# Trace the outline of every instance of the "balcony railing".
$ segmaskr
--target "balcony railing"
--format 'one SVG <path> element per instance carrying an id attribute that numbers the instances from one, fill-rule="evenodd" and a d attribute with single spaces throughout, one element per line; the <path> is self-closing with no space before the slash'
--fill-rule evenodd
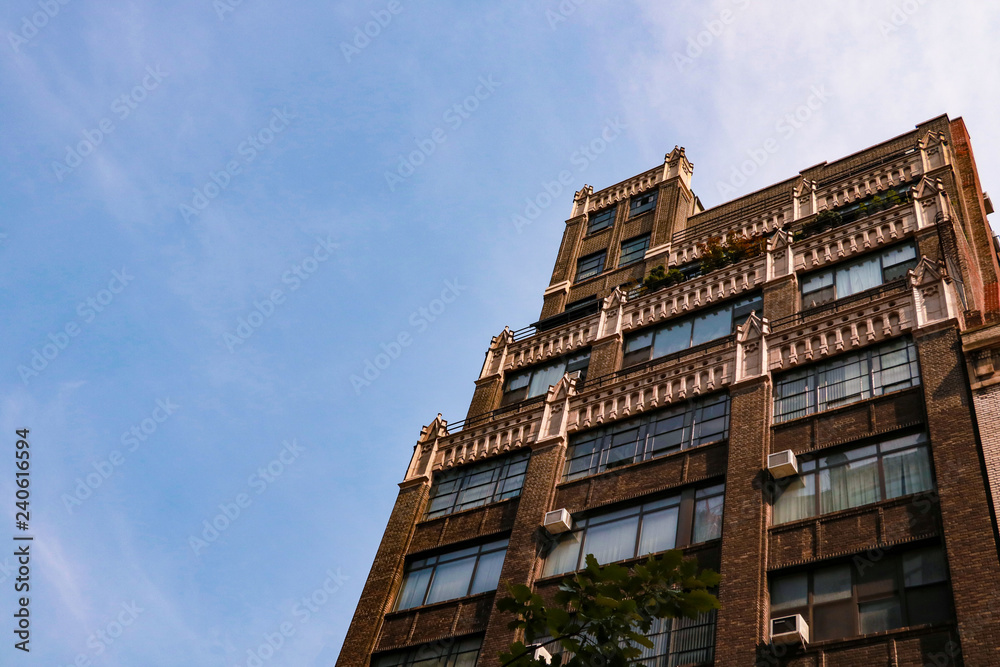
<path id="1" fill-rule="evenodd" d="M 538 321 L 525 327 L 511 332 L 515 343 L 532 337 L 540 333 L 586 317 L 600 311 L 601 302 L 597 299 L 575 306 L 563 312 Z"/>
<path id="2" fill-rule="evenodd" d="M 487 423 L 505 414 L 527 411 L 544 402 L 546 396 L 544 394 L 539 396 L 527 399 L 498 409 L 456 422 L 447 424 L 447 430 L 449 434 L 456 433 L 465 429 Z"/>
<path id="3" fill-rule="evenodd" d="M 772 330 L 789 325 L 797 325 L 812 317 L 823 314 L 831 314 L 850 309 L 861 303 L 872 302 L 897 292 L 901 294 L 906 291 L 907 277 L 902 277 L 866 291 L 832 301 L 828 303 L 804 310 L 789 316 L 775 320 L 770 323 Z"/>

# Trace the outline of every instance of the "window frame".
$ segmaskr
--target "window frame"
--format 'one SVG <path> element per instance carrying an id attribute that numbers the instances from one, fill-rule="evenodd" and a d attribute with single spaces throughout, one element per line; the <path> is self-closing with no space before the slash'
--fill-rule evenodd
<path id="1" fill-rule="evenodd" d="M 936 481 L 929 439 L 925 431 L 921 430 L 894 434 L 874 440 L 868 439 L 850 444 L 798 455 L 799 474 L 778 481 L 772 504 L 772 525 L 776 526 L 821 517 L 835 512 L 874 505 L 881 502 L 916 494 L 936 492 Z M 823 472 L 846 468 L 871 459 L 875 460 L 877 480 L 876 499 L 870 502 L 829 509 L 824 507 L 824 497 L 822 484 Z M 885 470 L 885 459 L 910 450 L 917 450 L 923 453 L 930 475 L 928 488 L 909 491 L 898 495 L 888 496 L 890 490 Z M 811 514 L 778 521 L 778 504 L 792 483 L 809 478 L 812 491 Z M 848 458 L 832 464 L 824 460 L 857 452 L 856 458 Z M 859 454 L 864 450 L 874 447 L 874 452 L 867 455 Z M 912 437 L 914 442 L 897 444 Z"/>
<path id="2" fill-rule="evenodd" d="M 594 551 L 588 545 L 587 532 L 606 528 L 617 523 L 625 524 L 636 519 L 635 533 L 631 555 L 619 559 L 600 563 L 624 562 L 663 552 L 721 539 L 724 515 L 725 481 L 714 484 L 686 488 L 670 495 L 662 495 L 639 503 L 617 504 L 581 514 L 573 519 L 573 529 L 555 536 L 544 556 L 541 578 L 561 576 L 585 569 L 586 556 Z M 677 509 L 673 525 L 672 546 L 655 551 L 643 552 L 642 544 L 649 534 L 644 534 L 646 517 L 667 512 L 673 508 Z M 723 501 L 721 511 L 718 517 L 718 532 L 695 543 L 694 538 L 698 531 L 696 507 L 699 502 L 722 497 Z M 575 568 L 561 571 L 549 571 L 548 566 L 557 548 L 570 539 L 577 540 Z"/>
<path id="3" fill-rule="evenodd" d="M 574 433 L 570 438 L 563 470 L 562 482 L 568 482 L 592 476 L 623 465 L 651 460 L 696 447 L 727 441 L 729 436 L 731 405 L 729 394 L 725 391 L 707 395 L 699 396 L 624 420 L 618 420 L 596 428 Z M 630 457 L 612 459 L 612 450 L 622 446 L 620 436 L 635 429 L 634 452 Z M 705 435 L 698 433 L 704 424 L 721 419 L 725 419 L 721 431 L 711 431 Z M 680 441 L 675 445 L 664 445 L 656 442 L 658 437 L 674 433 L 680 430 Z M 679 416 L 681 420 L 680 428 L 669 429 L 660 423 L 676 420 Z M 722 416 L 716 416 L 710 412 L 707 418 L 705 413 L 720 405 L 724 405 Z M 573 470 L 576 461 L 583 461 L 590 457 L 589 465 Z M 713 433 L 721 433 L 720 437 L 708 439 Z M 586 446 L 590 442 L 596 443 L 588 452 Z M 582 448 L 579 454 L 576 448 Z"/>
<path id="4" fill-rule="evenodd" d="M 424 520 L 435 519 L 472 509 L 492 504 L 520 496 L 531 452 L 526 450 L 434 473 Z M 461 502 L 462 494 L 470 489 L 486 485 L 492 486 L 492 490 L 485 496 L 472 501 Z M 435 500 L 453 494 L 453 500 L 445 507 L 432 510 Z M 487 472 L 491 472 L 491 480 L 485 484 L 471 485 L 472 480 Z M 444 494 L 440 492 L 442 485 L 458 480 L 457 488 Z M 507 482 L 520 476 L 520 483 L 516 489 L 506 489 Z M 520 463 L 524 463 L 523 469 L 517 472 Z"/>
<path id="5" fill-rule="evenodd" d="M 443 659 L 445 667 L 457 667 L 462 656 L 475 652 L 475 657 L 472 664 L 476 664 L 481 653 L 483 636 L 477 636 L 456 638 L 450 643 L 438 641 L 409 648 L 386 652 L 372 657 L 371 663 L 372 667 L 412 667 L 434 658 Z"/>
<path id="6" fill-rule="evenodd" d="M 644 259 L 646 253 L 649 248 L 651 237 L 651 233 L 646 233 L 628 239 L 621 242 L 618 268 L 620 268 L 640 262 Z M 635 244 L 635 246 L 626 250 L 626 244 Z M 626 261 L 626 256 L 632 256 L 635 258 L 631 258 Z M 639 257 L 634 257 L 637 251 L 639 251 Z"/>
<path id="7" fill-rule="evenodd" d="M 585 381 L 589 367 L 591 349 L 587 348 L 585 352 L 576 352 L 563 355 L 555 358 L 506 375 L 504 381 L 500 407 L 502 408 L 545 395 L 545 391 L 531 396 L 531 385 L 537 372 L 556 366 L 558 361 L 563 363 L 563 373 L 559 376 L 579 371 L 579 387 Z M 526 375 L 528 379 L 524 386 L 510 389 L 510 384 L 515 380 L 519 381 Z"/>
<path id="8" fill-rule="evenodd" d="M 920 386 L 922 382 L 920 367 L 916 347 L 911 337 L 905 336 L 891 339 L 799 368 L 792 369 L 774 377 L 773 424 L 784 423 L 864 401 L 893 392 Z M 860 362 L 865 362 L 866 374 L 819 386 L 819 376 Z M 820 391 L 828 392 L 830 387 L 841 385 L 866 377 L 867 383 L 862 383 L 860 391 L 843 397 L 824 400 L 820 408 Z M 886 368 L 882 364 L 882 358 L 899 351 L 906 351 L 907 362 Z M 909 375 L 906 379 L 885 384 L 884 373 L 909 366 Z M 805 391 L 783 395 L 784 387 L 805 381 Z M 805 407 L 794 408 L 796 403 L 791 399 L 805 395 Z M 782 401 L 790 401 L 794 409 L 785 410 L 779 409 Z M 904 347 L 896 349 L 889 349 L 901 342 Z"/>
<path id="9" fill-rule="evenodd" d="M 735 332 L 737 326 L 743 323 L 750 312 L 762 312 L 763 306 L 762 292 L 755 292 L 750 296 L 728 300 L 717 306 L 700 309 L 682 317 L 672 318 L 656 325 L 642 328 L 627 335 L 623 342 L 623 355 L 621 367 L 624 369 L 682 352 L 698 345 L 711 343 Z M 700 320 L 705 320 L 726 310 L 730 311 L 731 321 L 729 333 L 706 341 L 696 343 L 696 323 Z M 675 330 L 682 326 L 688 326 L 688 346 L 654 357 L 657 335 Z M 629 349 L 634 342 L 652 333 L 648 346 Z M 745 310 L 756 303 L 760 306 Z M 741 313 L 737 316 L 736 311 L 746 311 Z"/>
<path id="10" fill-rule="evenodd" d="M 578 258 L 577 263 L 577 268 L 574 282 L 581 282 L 600 275 L 605 271 L 605 266 L 607 255 L 607 249 L 603 249 Z M 593 262 L 599 260 L 594 267 L 584 269 L 583 264 L 587 262 Z"/>
<path id="11" fill-rule="evenodd" d="M 587 225 L 585 236 L 589 236 L 614 226 L 616 220 L 617 204 L 615 204 L 588 214 Z"/>
<path id="12" fill-rule="evenodd" d="M 630 219 L 651 211 L 655 211 L 658 199 L 658 189 L 654 189 L 632 196 L 629 200 L 629 213 L 628 218 Z M 646 199 L 649 199 L 643 203 L 636 203 L 641 202 Z"/>
<path id="13" fill-rule="evenodd" d="M 652 650 L 636 644 L 643 654 L 632 662 L 638 667 L 653 665 L 665 667 L 683 667 L 694 664 L 709 664 L 714 660 L 715 652 L 717 615 L 716 610 L 700 613 L 694 620 L 683 617 L 673 618 L 653 618 L 650 629 L 646 636 L 655 644 Z M 573 654 L 565 650 L 559 642 L 555 642 L 551 636 L 536 639 L 536 643 L 545 644 L 552 656 L 563 655 L 562 664 L 566 664 Z M 684 641 L 683 634 L 697 632 L 699 628 L 710 628 L 709 641 L 693 646 L 690 640 Z M 666 642 L 659 639 L 666 634 Z M 718 590 L 711 590 L 714 595 L 718 595 Z"/>
<path id="14" fill-rule="evenodd" d="M 877 560 L 840 560 L 809 569 L 800 569 L 768 575 L 769 620 L 800 614 L 809 625 L 813 641 L 830 641 L 849 639 L 876 632 L 884 632 L 911 627 L 910 618 L 913 614 L 908 603 L 908 596 L 919 590 L 925 591 L 933 588 L 946 589 L 948 605 L 945 618 L 929 622 L 933 624 L 950 622 L 954 617 L 953 593 L 946 554 L 942 545 L 925 543 L 914 548 L 888 554 Z M 830 572 L 845 567 L 851 576 L 850 595 L 822 602 L 816 602 L 816 574 Z M 863 605 L 887 601 L 897 601 L 900 615 L 900 625 L 876 630 L 863 631 Z M 935 557 L 942 565 L 943 579 L 911 585 L 906 584 L 907 573 L 906 568 L 907 558 L 926 553 L 936 553 Z M 852 634 L 844 636 L 823 636 L 827 633 L 819 627 L 815 618 L 817 608 L 828 610 L 838 605 L 850 610 L 850 621 L 853 626 Z M 775 584 L 781 581 L 806 576 L 805 604 L 786 604 L 778 611 L 774 610 Z M 875 590 L 862 591 L 864 587 L 874 588 L 871 581 L 862 580 L 867 569 L 884 568 L 887 564 L 892 567 L 891 580 L 893 588 L 888 592 Z"/>
<path id="15" fill-rule="evenodd" d="M 803 274 L 800 280 L 800 292 L 803 309 L 817 308 L 830 303 L 875 289 L 902 277 L 898 276 L 887 278 L 887 271 L 897 268 L 904 265 L 910 265 L 907 269 L 915 267 L 920 261 L 919 250 L 914 240 L 909 240 L 852 258 L 829 267 Z M 864 290 L 842 295 L 837 294 L 838 274 L 853 267 L 866 263 L 877 256 L 879 262 L 879 269 L 881 277 L 880 283 Z M 914 257 L 888 266 L 885 265 L 885 259 L 888 254 L 907 247 L 912 249 Z M 829 284 L 806 291 L 806 282 L 829 276 Z M 830 290 L 831 296 L 822 300 L 810 303 L 807 299 L 812 295 Z"/>
<path id="16" fill-rule="evenodd" d="M 505 538 L 477 544 L 453 547 L 446 551 L 415 559 L 409 559 L 405 566 L 402 581 L 393 606 L 392 611 L 404 611 L 429 605 L 448 602 L 496 590 L 497 582 L 489 589 L 473 592 L 480 564 L 484 557 L 502 552 L 504 557 L 501 561 L 501 570 L 505 559 L 509 538 Z M 427 602 L 435 583 L 441 566 L 447 566 L 473 558 L 473 567 L 468 577 L 464 595 Z M 422 572 L 427 570 L 431 571 L 423 587 L 423 592 L 420 596 L 419 603 L 402 606 L 408 583 L 413 572 Z M 460 554 L 475 549 L 470 554 L 447 558 L 457 553 Z M 499 581 L 500 571 L 496 574 Z"/>

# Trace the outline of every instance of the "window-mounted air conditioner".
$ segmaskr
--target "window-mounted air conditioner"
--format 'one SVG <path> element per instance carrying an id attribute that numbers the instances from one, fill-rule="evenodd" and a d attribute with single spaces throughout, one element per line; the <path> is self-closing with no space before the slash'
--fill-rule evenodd
<path id="1" fill-rule="evenodd" d="M 807 623 L 800 614 L 788 616 L 771 619 L 771 644 L 800 644 L 804 646 L 809 643 L 809 627 Z"/>
<path id="2" fill-rule="evenodd" d="M 550 665 L 552 660 L 552 655 L 544 646 L 539 646 L 534 649 L 533 657 L 535 660 L 539 660 L 544 662 Z"/>
<path id="3" fill-rule="evenodd" d="M 543 524 L 544 528 L 551 534 L 558 534 L 572 530 L 572 520 L 569 512 L 564 508 L 545 513 Z"/>
<path id="4" fill-rule="evenodd" d="M 797 459 L 795 455 L 790 449 L 768 455 L 768 470 L 775 479 L 798 475 Z"/>

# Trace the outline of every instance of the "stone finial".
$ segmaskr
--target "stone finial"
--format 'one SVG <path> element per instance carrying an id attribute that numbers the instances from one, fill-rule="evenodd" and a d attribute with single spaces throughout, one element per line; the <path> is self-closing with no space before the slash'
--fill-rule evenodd
<path id="1" fill-rule="evenodd" d="M 768 320 L 761 318 L 755 311 L 750 313 L 744 324 L 737 326 L 736 342 L 737 346 L 736 375 L 735 382 L 759 376 L 766 372 L 767 345 L 766 338 L 770 333 L 770 328 Z"/>
<path id="2" fill-rule="evenodd" d="M 675 145 L 674 149 L 669 153 L 665 155 L 664 164 L 663 180 L 665 181 L 673 178 L 680 178 L 683 183 L 690 189 L 691 176 L 693 172 L 694 165 L 687 159 L 684 147 L 679 147 Z"/>
<path id="3" fill-rule="evenodd" d="M 442 414 L 438 413 L 435 419 L 428 425 L 422 428 L 417 442 L 405 477 L 404 482 L 421 478 L 429 479 L 437 451 L 438 439 L 447 436 L 447 421 L 442 418 Z"/>
<path id="4" fill-rule="evenodd" d="M 803 178 L 802 176 L 793 190 L 793 220 L 797 220 L 808 216 L 818 212 L 816 190 L 817 192 L 817 181 Z"/>
<path id="5" fill-rule="evenodd" d="M 918 229 L 922 229 L 934 225 L 939 219 L 950 219 L 950 202 L 946 191 L 940 178 L 932 178 L 925 175 L 913 189 L 912 193 Z"/>
<path id="6" fill-rule="evenodd" d="M 950 163 L 950 156 L 947 141 L 943 132 L 928 131 L 918 142 L 918 147 L 921 153 L 922 164 L 924 173 L 937 169 Z"/>
<path id="7" fill-rule="evenodd" d="M 794 273 L 794 258 L 792 244 L 792 235 L 784 229 L 779 229 L 767 242 L 767 272 L 768 280 Z"/>
<path id="8" fill-rule="evenodd" d="M 948 274 L 945 265 L 941 262 L 935 261 L 923 256 L 915 268 L 907 272 L 912 291 L 916 315 L 916 324 L 918 328 L 953 318 L 962 319 L 962 311 L 954 282 Z"/>
<path id="9" fill-rule="evenodd" d="M 574 218 L 587 212 L 589 203 L 589 199 L 593 194 L 593 186 L 585 184 L 581 190 L 575 192 L 571 218 Z"/>
<path id="10" fill-rule="evenodd" d="M 541 426 L 536 444 L 540 444 L 549 439 L 560 440 L 565 446 L 567 431 L 567 420 L 569 412 L 569 400 L 578 393 L 578 378 L 565 373 L 556 384 L 549 387 L 545 400 L 545 406 Z"/>
<path id="11" fill-rule="evenodd" d="M 514 337 L 509 327 L 505 326 L 502 332 L 498 335 L 493 337 L 489 348 L 486 354 L 486 358 L 481 372 L 480 379 L 498 374 L 502 371 L 506 358 L 507 347 L 514 342 Z"/>

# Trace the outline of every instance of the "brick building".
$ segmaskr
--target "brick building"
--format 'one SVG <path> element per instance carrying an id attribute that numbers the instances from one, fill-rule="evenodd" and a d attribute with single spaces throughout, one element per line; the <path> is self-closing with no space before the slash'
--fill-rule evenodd
<path id="1" fill-rule="evenodd" d="M 997 251 L 986 217 L 993 209 L 979 181 L 964 122 L 941 116 L 895 138 L 706 211 L 690 189 L 693 166 L 679 147 L 660 166 L 597 192 L 587 185 L 576 194 L 538 322 L 522 330 L 505 329 L 491 341 L 465 421 L 450 424 L 439 416 L 422 430 L 338 661 L 338 667 L 497 665 L 496 655 L 515 638 L 493 603 L 499 581 L 526 583 L 545 596 L 591 552 L 603 562 L 631 562 L 646 554 L 678 547 L 721 573 L 720 612 L 659 624 L 645 665 L 1000 666 L 1000 566 L 994 505 L 1000 494 L 1000 338 Z M 543 527 L 546 513 L 565 509 L 571 528 L 561 533 Z M 809 634 L 807 642 L 773 643 L 778 630 Z"/>

